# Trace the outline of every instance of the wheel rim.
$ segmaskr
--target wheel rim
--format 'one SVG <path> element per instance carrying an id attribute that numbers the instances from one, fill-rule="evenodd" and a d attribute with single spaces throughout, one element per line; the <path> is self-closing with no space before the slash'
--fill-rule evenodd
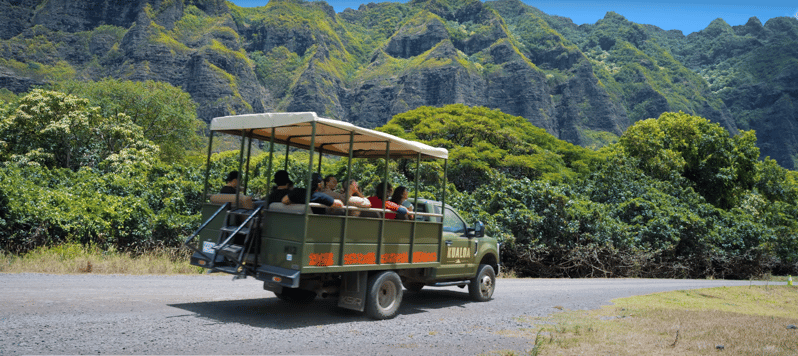
<path id="1" fill-rule="evenodd" d="M 490 276 L 486 275 L 482 277 L 480 285 L 480 291 L 483 296 L 487 297 L 491 295 L 493 290 L 493 282 Z"/>
<path id="2" fill-rule="evenodd" d="M 390 282 L 385 282 L 380 287 L 379 292 L 377 300 L 378 304 L 381 309 L 390 309 L 396 301 L 396 293 L 397 289 L 395 285 Z"/>

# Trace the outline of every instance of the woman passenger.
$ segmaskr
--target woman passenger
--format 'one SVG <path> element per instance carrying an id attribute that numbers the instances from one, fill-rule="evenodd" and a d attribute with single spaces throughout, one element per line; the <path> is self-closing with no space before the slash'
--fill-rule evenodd
<path id="1" fill-rule="evenodd" d="M 383 193 L 385 193 L 385 196 L 391 196 L 393 192 L 391 184 L 387 182 L 387 188 L 385 182 L 381 182 L 375 186 L 376 189 L 375 196 L 369 197 L 368 199 L 371 204 L 372 208 L 381 209 L 383 208 L 383 202 L 384 198 Z M 400 205 L 394 203 L 389 200 L 385 202 L 385 209 L 395 211 L 401 214 L 407 214 L 407 209 Z M 385 213 L 385 219 L 394 219 L 397 215 L 394 213 Z"/>
<path id="2" fill-rule="evenodd" d="M 410 213 L 413 209 L 409 201 L 407 201 L 409 193 L 407 187 L 403 186 L 399 186 L 394 190 L 392 195 L 390 201 L 406 208 L 409 214 L 401 214 L 396 215 L 395 219 L 405 220 L 406 219 L 412 219 L 412 214 Z"/>
<path id="3" fill-rule="evenodd" d="M 347 203 L 347 205 L 359 208 L 369 208 L 372 206 L 369 200 L 360 192 L 358 184 L 356 180 L 352 179 L 347 186 L 347 191 L 344 192 L 344 199 Z M 358 210 L 350 210 L 350 216 L 360 216 L 360 211 Z"/>

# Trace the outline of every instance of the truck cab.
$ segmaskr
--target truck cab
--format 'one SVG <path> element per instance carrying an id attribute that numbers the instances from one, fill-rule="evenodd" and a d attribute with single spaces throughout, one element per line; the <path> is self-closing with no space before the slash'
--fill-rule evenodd
<path id="1" fill-rule="evenodd" d="M 190 263 L 215 272 L 227 273 L 239 278 L 253 277 L 264 282 L 264 288 L 287 302 L 309 302 L 318 297 L 336 297 L 340 307 L 366 312 L 371 318 L 382 319 L 394 317 L 400 305 L 404 289 L 414 292 L 426 287 L 467 286 L 472 299 L 483 302 L 491 299 L 499 269 L 499 249 L 496 239 L 484 236 L 484 226 L 479 222 L 469 226 L 455 209 L 445 203 L 445 178 L 440 191 L 441 201 L 418 197 L 418 183 L 413 198 L 409 199 L 414 208 L 412 220 L 387 219 L 387 206 L 371 207 L 345 206 L 336 214 L 314 214 L 326 207 L 316 203 L 286 205 L 278 202 L 267 204 L 246 194 L 246 183 L 234 194 L 210 194 L 202 209 L 203 225 L 183 244 L 194 251 Z M 315 155 L 332 154 L 349 158 L 346 181 L 350 178 L 352 159 L 386 159 L 415 158 L 417 166 L 424 159 L 444 159 L 444 176 L 448 151 L 335 120 L 320 118 L 313 113 L 265 113 L 215 118 L 211 124 L 211 144 L 215 132 L 242 137 L 239 166 L 247 182 L 249 159 L 243 154 L 254 138 L 269 143 L 271 158 L 274 153 L 275 143 L 308 150 L 310 156 L 307 179 L 310 187 Z M 270 157 L 267 177 L 271 177 L 275 168 Z M 384 178 L 387 182 L 389 164 L 385 164 Z"/>

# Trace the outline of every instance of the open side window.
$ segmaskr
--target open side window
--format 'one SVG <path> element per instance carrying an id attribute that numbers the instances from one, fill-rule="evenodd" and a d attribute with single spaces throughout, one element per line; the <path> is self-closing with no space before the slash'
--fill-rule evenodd
<path id="1" fill-rule="evenodd" d="M 421 213 L 428 213 L 427 209 L 426 208 L 426 204 L 418 204 L 414 206 L 417 210 L 414 212 Z M 432 221 L 430 217 L 426 216 L 416 215 L 415 220 L 420 221 Z"/>
<path id="2" fill-rule="evenodd" d="M 465 235 L 466 229 L 466 225 L 464 221 L 451 209 L 447 207 L 444 216 L 443 227 L 443 231 L 455 233 L 462 235 Z M 437 206 L 436 211 L 440 209 Z"/>

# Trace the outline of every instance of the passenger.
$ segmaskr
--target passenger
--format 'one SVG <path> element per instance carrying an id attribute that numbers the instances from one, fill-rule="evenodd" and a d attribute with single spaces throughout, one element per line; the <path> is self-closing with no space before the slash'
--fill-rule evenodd
<path id="1" fill-rule="evenodd" d="M 311 187 L 311 195 L 310 202 L 322 204 L 327 206 L 340 208 L 344 206 L 341 200 L 335 199 L 328 195 L 320 192 L 323 181 L 321 177 L 318 173 L 313 173 Z M 282 198 L 282 203 L 287 205 L 294 204 L 304 204 L 306 201 L 307 190 L 304 188 L 297 188 L 292 190 Z M 324 208 L 312 208 L 312 211 L 316 214 L 324 214 L 326 209 Z"/>
<path id="2" fill-rule="evenodd" d="M 349 181 L 347 192 L 344 193 L 348 199 L 345 198 L 347 205 L 359 208 L 370 208 L 371 204 L 369 200 L 360 192 L 357 181 L 353 179 Z M 360 216 L 360 211 L 358 210 L 350 210 L 350 216 Z"/>
<path id="3" fill-rule="evenodd" d="M 368 198 L 371 204 L 372 208 L 383 209 L 383 202 L 384 198 L 383 193 L 387 196 L 391 196 L 393 192 L 391 184 L 387 182 L 387 191 L 385 182 L 381 182 L 375 187 L 376 191 L 374 196 Z M 395 211 L 401 214 L 407 214 L 407 209 L 397 204 L 390 201 L 385 201 L 385 209 Z M 394 213 L 385 213 L 385 219 L 394 219 L 397 215 Z"/>
<path id="4" fill-rule="evenodd" d="M 239 171 L 230 171 L 225 180 L 226 185 L 221 188 L 220 194 L 237 194 L 237 188 L 239 180 Z"/>
<path id="5" fill-rule="evenodd" d="M 290 180 L 288 172 L 284 170 L 278 170 L 274 175 L 274 181 L 275 185 L 272 190 L 267 199 L 268 204 L 275 202 L 281 202 L 283 197 L 287 195 L 291 190 L 293 186 L 293 182 Z"/>
<path id="6" fill-rule="evenodd" d="M 407 200 L 409 193 L 408 188 L 404 186 L 400 186 L 395 189 L 392 195 L 390 201 L 406 208 L 408 212 L 407 214 L 402 214 L 400 213 L 394 218 L 400 220 L 406 220 L 414 218 L 412 213 L 413 208 L 411 203 Z"/>
<path id="7" fill-rule="evenodd" d="M 344 194 L 335 190 L 338 184 L 337 179 L 333 175 L 329 175 L 324 178 L 323 187 L 320 191 L 325 194 L 329 195 L 335 199 L 340 199 L 338 200 L 344 201 L 345 199 Z"/>

